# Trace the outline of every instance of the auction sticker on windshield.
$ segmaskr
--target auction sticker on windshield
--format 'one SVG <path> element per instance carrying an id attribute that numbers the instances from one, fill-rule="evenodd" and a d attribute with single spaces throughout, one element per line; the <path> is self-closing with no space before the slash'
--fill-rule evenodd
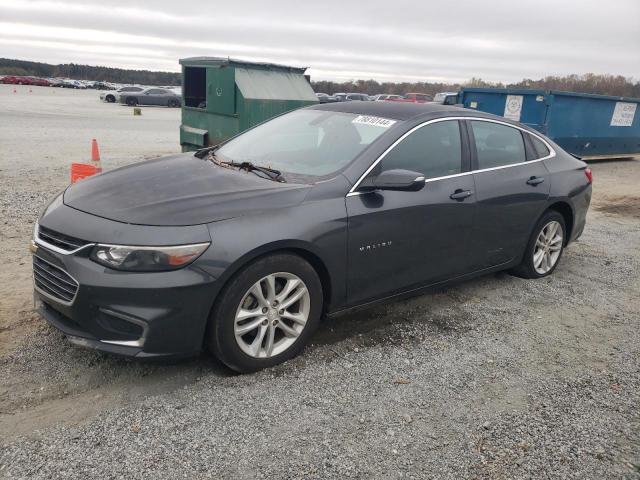
<path id="1" fill-rule="evenodd" d="M 359 115 L 351 122 L 355 124 L 360 124 L 371 125 L 386 128 L 390 127 L 396 123 L 396 121 L 380 117 L 363 115 Z"/>

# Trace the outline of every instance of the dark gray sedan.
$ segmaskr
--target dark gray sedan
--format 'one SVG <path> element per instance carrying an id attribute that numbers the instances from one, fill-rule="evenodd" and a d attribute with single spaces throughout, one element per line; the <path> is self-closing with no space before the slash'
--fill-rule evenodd
<path id="1" fill-rule="evenodd" d="M 217 147 L 143 162 L 86 179 L 68 188 L 46 208 L 34 230 L 34 281 L 41 314 L 76 344 L 122 355 L 148 357 L 195 355 L 206 348 L 231 368 L 245 373 L 278 364 L 298 354 L 310 339 L 322 316 L 348 313 L 354 309 L 425 292 L 451 283 L 504 269 L 531 280 L 550 275 L 559 264 L 564 248 L 582 234 L 591 196 L 591 170 L 538 132 L 500 117 L 442 105 L 387 102 L 348 102 L 318 105 L 284 114 L 245 132 Z"/>
<path id="2" fill-rule="evenodd" d="M 157 88 L 148 88 L 138 92 L 125 92 L 119 95 L 119 103 L 129 105 L 127 106 L 148 105 L 152 105 L 174 107 L 179 107 L 181 104 L 181 97 L 172 91 L 167 89 Z"/>

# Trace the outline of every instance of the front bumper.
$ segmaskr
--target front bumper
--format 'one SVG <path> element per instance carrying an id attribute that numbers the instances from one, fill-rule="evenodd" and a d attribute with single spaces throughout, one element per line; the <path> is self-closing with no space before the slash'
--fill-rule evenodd
<path id="1" fill-rule="evenodd" d="M 35 285 L 35 294 L 39 304 L 38 312 L 52 325 L 61 331 L 75 344 L 119 355 L 141 357 L 182 357 L 196 355 L 201 351 L 209 313 L 214 299 L 215 278 L 194 264 L 180 270 L 168 272 L 138 273 L 114 271 L 97 264 L 88 258 L 88 251 L 70 255 L 60 254 L 39 246 L 34 253 L 35 261 L 45 262 L 66 272 L 79 285 L 72 301 L 65 301 Z"/>

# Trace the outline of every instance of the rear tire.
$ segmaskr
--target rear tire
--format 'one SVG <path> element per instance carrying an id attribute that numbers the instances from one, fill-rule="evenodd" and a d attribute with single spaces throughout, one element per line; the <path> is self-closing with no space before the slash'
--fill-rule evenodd
<path id="1" fill-rule="evenodd" d="M 553 273 L 560 261 L 566 241 L 566 228 L 564 218 L 560 213 L 551 210 L 546 212 L 542 216 L 538 221 L 528 242 L 521 264 L 511 271 L 515 275 L 524 278 L 532 279 L 545 277 Z"/>
<path id="2" fill-rule="evenodd" d="M 126 104 L 129 106 L 133 107 L 138 105 L 138 102 L 136 98 L 134 97 L 129 97 L 128 99 L 127 97 Z"/>
<path id="3" fill-rule="evenodd" d="M 115 97 L 112 95 L 107 95 L 106 98 L 107 103 L 114 103 L 115 101 Z"/>
<path id="4" fill-rule="evenodd" d="M 296 356 L 306 345 L 318 326 L 323 308 L 323 291 L 318 275 L 311 265 L 299 256 L 291 254 L 275 254 L 258 259 L 238 272 L 223 289 L 210 315 L 206 341 L 209 351 L 230 368 L 241 373 L 253 372 L 279 364 Z"/>
<path id="5" fill-rule="evenodd" d="M 180 106 L 179 102 L 176 100 L 173 99 L 168 101 L 168 107 L 172 108 L 176 108 Z"/>

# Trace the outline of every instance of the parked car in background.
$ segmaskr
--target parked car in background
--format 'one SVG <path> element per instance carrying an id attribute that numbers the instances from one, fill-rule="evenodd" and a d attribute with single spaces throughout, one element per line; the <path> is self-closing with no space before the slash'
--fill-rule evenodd
<path id="1" fill-rule="evenodd" d="M 388 98 L 387 101 L 391 101 L 407 103 L 425 103 L 429 102 L 433 99 L 430 95 L 421 93 L 408 93 L 403 96 L 398 98 Z"/>
<path id="2" fill-rule="evenodd" d="M 40 86 L 50 86 L 51 84 L 47 79 L 36 77 L 27 77 L 30 81 L 29 85 Z"/>
<path id="3" fill-rule="evenodd" d="M 375 97 L 375 101 L 383 101 L 391 99 L 400 98 L 402 98 L 402 96 L 393 94 L 380 94 Z"/>
<path id="4" fill-rule="evenodd" d="M 334 93 L 332 96 L 339 102 L 347 101 L 346 100 L 347 94 L 345 93 L 339 92 L 341 93 Z"/>
<path id="5" fill-rule="evenodd" d="M 49 78 L 47 79 L 52 87 L 62 87 L 64 82 L 63 79 L 57 78 Z"/>
<path id="6" fill-rule="evenodd" d="M 433 102 L 436 103 L 448 105 L 455 105 L 458 101 L 458 92 L 441 92 L 436 94 L 433 98 Z"/>
<path id="7" fill-rule="evenodd" d="M 64 88 L 81 89 L 86 89 L 87 87 L 85 84 L 77 80 L 69 79 L 64 79 L 61 86 Z"/>
<path id="8" fill-rule="evenodd" d="M 5 76 L 2 80 L 2 83 L 6 84 L 23 85 L 31 85 L 31 81 L 29 77 L 23 76 L 7 75 L 9 76 Z"/>
<path id="9" fill-rule="evenodd" d="M 325 93 L 315 93 L 315 94 L 319 101 L 319 103 L 333 103 L 339 101 L 333 96 L 331 96 Z"/>
<path id="10" fill-rule="evenodd" d="M 104 92 L 99 95 L 100 100 L 104 101 L 108 103 L 114 103 L 119 100 L 120 96 L 125 93 L 138 93 L 143 91 L 146 87 L 134 86 L 124 86 L 112 92 Z"/>
<path id="11" fill-rule="evenodd" d="M 369 97 L 367 94 L 357 93 L 350 93 L 346 95 L 345 101 L 369 101 Z"/>
<path id="12" fill-rule="evenodd" d="M 107 82 L 97 81 L 98 82 L 94 82 L 92 88 L 100 90 L 115 90 L 116 88 L 111 84 Z"/>
<path id="13" fill-rule="evenodd" d="M 154 105 L 172 107 L 180 107 L 182 102 L 180 96 L 169 90 L 155 87 L 151 87 L 138 92 L 126 92 L 119 95 L 119 103 L 129 105 L 127 106 L 146 105 Z"/>

